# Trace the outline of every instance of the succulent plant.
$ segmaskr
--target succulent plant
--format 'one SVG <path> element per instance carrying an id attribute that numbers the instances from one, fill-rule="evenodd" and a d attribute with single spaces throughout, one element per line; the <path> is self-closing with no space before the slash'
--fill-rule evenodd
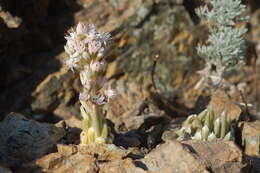
<path id="1" fill-rule="evenodd" d="M 110 34 L 103 32 L 99 32 L 93 24 L 86 26 L 80 22 L 76 28 L 71 30 L 66 37 L 67 42 L 64 48 L 66 52 L 69 56 L 65 63 L 73 71 L 76 69 L 79 73 L 81 83 L 83 87 L 82 91 L 79 96 L 79 98 L 81 105 L 80 109 L 83 119 L 82 127 L 83 131 L 82 131 L 80 136 L 81 144 L 98 143 L 107 143 L 108 129 L 104 115 L 103 107 L 109 100 L 114 98 L 116 94 L 114 90 L 102 90 L 105 82 L 104 73 L 106 69 L 106 60 L 105 62 L 104 57 L 110 38 Z"/>
<path id="2" fill-rule="evenodd" d="M 175 136 L 176 136 L 178 140 L 194 139 L 196 140 L 211 141 L 217 139 L 221 139 L 230 140 L 231 138 L 231 122 L 227 115 L 226 111 L 222 112 L 221 116 L 217 118 L 214 115 L 214 113 L 211 108 L 207 108 L 199 114 L 198 115 L 194 114 L 189 116 L 183 123 L 181 128 L 177 131 Z"/>

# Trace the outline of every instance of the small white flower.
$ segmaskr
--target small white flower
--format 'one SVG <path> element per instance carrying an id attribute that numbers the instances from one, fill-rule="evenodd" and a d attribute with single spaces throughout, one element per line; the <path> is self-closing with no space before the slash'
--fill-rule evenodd
<path id="1" fill-rule="evenodd" d="M 110 41 L 111 39 L 111 35 L 108 33 L 104 32 L 100 32 L 98 35 L 100 39 L 106 47 L 107 45 Z"/>
<path id="2" fill-rule="evenodd" d="M 84 34 L 85 33 L 87 28 L 86 27 L 83 23 L 79 22 L 76 28 L 76 29 L 77 34 Z"/>
<path id="3" fill-rule="evenodd" d="M 96 33 L 96 28 L 94 24 L 89 24 L 87 30 L 87 34 L 86 32 L 87 36 L 87 41 L 89 42 L 94 40 L 95 38 L 96 40 L 97 31 Z"/>
<path id="4" fill-rule="evenodd" d="M 78 67 L 77 62 L 78 64 L 78 59 L 76 58 L 70 57 L 72 58 L 68 58 L 65 62 L 66 66 L 68 66 L 73 72 L 73 69 Z"/>
<path id="5" fill-rule="evenodd" d="M 105 48 L 103 47 L 101 47 L 98 52 L 97 55 L 97 57 L 103 57 L 105 53 Z"/>
<path id="6" fill-rule="evenodd" d="M 102 47 L 102 43 L 99 41 L 91 41 L 88 45 L 88 50 L 90 54 L 97 54 L 98 52 Z"/>
<path id="7" fill-rule="evenodd" d="M 80 41 L 77 41 L 77 45 L 76 50 L 79 54 L 82 54 L 83 53 L 85 49 L 85 45 L 84 42 Z"/>
<path id="8" fill-rule="evenodd" d="M 89 68 L 85 67 L 84 71 L 81 71 L 80 74 L 80 78 L 81 82 L 84 87 L 85 88 L 89 90 L 95 85 L 95 81 L 92 76 L 92 72 Z"/>
<path id="9" fill-rule="evenodd" d="M 79 94 L 79 100 L 84 101 L 86 101 L 90 99 L 90 96 L 88 92 L 86 91 L 82 92 Z"/>
<path id="10" fill-rule="evenodd" d="M 90 57 L 89 53 L 86 51 L 85 50 L 82 54 L 82 58 L 87 59 L 91 58 Z"/>
<path id="11" fill-rule="evenodd" d="M 65 37 L 67 40 L 70 39 L 75 39 L 77 37 L 77 33 L 72 29 L 69 33 L 69 36 L 65 36 Z"/>
<path id="12" fill-rule="evenodd" d="M 74 47 L 72 47 L 67 44 L 64 46 L 64 48 L 67 54 L 68 53 L 70 55 L 74 53 L 75 50 L 72 48 Z"/>

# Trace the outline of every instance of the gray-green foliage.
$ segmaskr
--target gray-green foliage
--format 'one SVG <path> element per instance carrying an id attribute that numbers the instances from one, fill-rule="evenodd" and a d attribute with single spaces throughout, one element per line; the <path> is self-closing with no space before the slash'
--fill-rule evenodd
<path id="1" fill-rule="evenodd" d="M 200 56 L 204 58 L 206 61 L 217 66 L 224 66 L 225 70 L 230 67 L 233 67 L 238 64 L 239 61 L 244 59 L 245 45 L 245 41 L 242 36 L 246 33 L 247 29 L 243 26 L 239 27 L 234 26 L 240 21 L 245 21 L 248 19 L 239 16 L 245 11 L 245 5 L 241 5 L 241 0 L 210 0 L 210 6 L 205 6 L 197 9 L 197 14 L 208 24 L 209 28 L 209 36 L 206 45 L 198 46 L 197 50 Z"/>

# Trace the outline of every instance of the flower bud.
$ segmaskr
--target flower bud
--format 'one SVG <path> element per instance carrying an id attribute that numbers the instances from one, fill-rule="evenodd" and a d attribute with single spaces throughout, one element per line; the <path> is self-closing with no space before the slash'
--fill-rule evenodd
<path id="1" fill-rule="evenodd" d="M 89 53 L 86 51 L 85 50 L 82 54 L 82 58 L 87 59 L 91 58 L 90 57 Z"/>
<path id="2" fill-rule="evenodd" d="M 73 58 L 72 57 L 68 58 L 65 62 L 66 66 L 68 66 L 72 71 L 73 69 L 78 67 L 77 62 L 78 64 L 78 59 L 77 58 Z"/>
<path id="3" fill-rule="evenodd" d="M 84 24 L 80 22 L 79 22 L 76 28 L 76 33 L 79 34 L 84 34 L 82 33 L 86 32 L 86 28 Z"/>
<path id="4" fill-rule="evenodd" d="M 97 54 L 97 52 L 101 49 L 102 45 L 103 44 L 99 41 L 93 41 L 89 43 L 88 46 L 88 50 L 90 54 Z"/>
<path id="5" fill-rule="evenodd" d="M 104 47 L 101 47 L 98 52 L 97 55 L 97 57 L 103 57 L 105 53 L 105 51 Z"/>
<path id="6" fill-rule="evenodd" d="M 79 100 L 82 101 L 86 101 L 90 99 L 90 96 L 88 92 L 86 91 L 82 92 L 79 94 Z"/>
<path id="7" fill-rule="evenodd" d="M 97 35 L 96 28 L 94 24 L 89 24 L 88 26 L 86 36 L 87 34 L 87 41 L 86 39 L 87 43 L 88 43 L 96 39 L 97 36 L 95 35 Z"/>

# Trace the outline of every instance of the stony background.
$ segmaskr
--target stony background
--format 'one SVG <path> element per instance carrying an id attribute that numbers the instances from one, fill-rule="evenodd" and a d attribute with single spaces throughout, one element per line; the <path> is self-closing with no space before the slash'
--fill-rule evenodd
<path id="1" fill-rule="evenodd" d="M 134 99 L 133 103 L 146 97 L 145 92 L 149 92 L 153 89 L 152 85 L 151 74 L 154 58 L 159 56 L 154 77 L 155 83 L 162 97 L 174 105 L 186 111 L 202 109 L 205 105 L 203 99 L 206 92 L 194 91 L 193 87 L 197 80 L 198 76 L 195 72 L 203 67 L 203 63 L 197 55 L 195 47 L 199 41 L 205 40 L 206 27 L 199 24 L 199 19 L 193 10 L 200 5 L 191 0 L 111 0 L 80 0 L 76 1 L 68 0 L 58 0 L 54 2 L 47 0 L 21 2 L 17 0 L 1 0 L 1 23 L 0 27 L 1 35 L 0 77 L 1 83 L 0 108 L 1 118 L 6 113 L 12 111 L 23 111 L 31 113 L 52 114 L 63 114 L 68 111 L 78 116 L 77 94 L 80 87 L 75 75 L 65 71 L 62 67 L 62 59 L 66 56 L 63 51 L 64 35 L 69 28 L 79 21 L 86 23 L 94 23 L 101 29 L 112 33 L 115 42 L 106 58 L 110 63 L 106 76 L 112 85 L 118 89 L 119 93 L 128 93 L 128 100 Z M 255 45 L 259 39 L 259 3 L 255 0 L 246 1 L 251 19 L 248 25 L 249 31 L 247 37 L 249 43 L 247 61 L 247 66 L 229 75 L 231 81 L 236 84 L 246 83 L 246 99 L 257 106 L 256 93 L 256 78 L 255 69 L 256 56 Z M 131 104 L 131 100 L 129 105 L 121 104 L 123 113 Z M 173 115 L 177 113 L 169 108 L 168 112 Z"/>
<path id="2" fill-rule="evenodd" d="M 9 112 L 20 112 L 27 118 L 42 122 L 55 123 L 63 119 L 72 130 L 69 136 L 66 136 L 69 143 L 77 143 L 78 129 L 80 125 L 80 118 L 78 96 L 80 85 L 77 75 L 62 67 L 63 60 L 66 55 L 63 49 L 65 42 L 64 36 L 67 30 L 78 22 L 94 23 L 102 30 L 109 32 L 113 35 L 114 40 L 110 50 L 106 57 L 109 64 L 106 76 L 109 80 L 108 84 L 116 88 L 119 94 L 116 100 L 109 105 L 107 116 L 116 131 L 127 132 L 127 135 L 117 135 L 114 143 L 127 147 L 139 147 L 144 146 L 149 149 L 159 142 L 156 136 L 161 136 L 166 124 L 173 118 L 186 116 L 191 113 L 198 112 L 205 108 L 209 100 L 208 91 L 197 91 L 193 89 L 199 77 L 196 71 L 203 68 L 203 61 L 196 53 L 196 45 L 206 39 L 207 28 L 200 23 L 200 21 L 193 10 L 202 3 L 191 0 L 57 0 L 53 1 L 47 0 L 29 0 L 25 1 L 17 0 L 0 0 L 0 120 L 4 119 Z M 259 63 L 257 64 L 257 52 L 255 47 L 260 40 L 260 2 L 256 0 L 245 0 L 244 3 L 248 6 L 247 14 L 252 17 L 247 25 L 249 31 L 246 37 L 248 44 L 246 66 L 236 71 L 232 71 L 227 77 L 232 82 L 238 86 L 243 86 L 244 95 L 247 102 L 253 104 L 249 111 L 257 118 L 260 111 Z M 124 164 L 129 165 L 128 170 L 132 169 L 132 172 L 143 172 L 135 167 L 136 163 L 130 160 L 119 161 L 115 160 L 107 165 L 98 168 L 94 165 L 88 169 L 99 169 L 104 172 Z M 191 162 L 194 158 L 193 154 L 187 153 L 184 144 L 170 143 L 163 144 L 164 147 L 177 146 Z M 154 81 L 157 91 L 156 93 L 151 75 L 155 57 L 159 57 L 154 74 Z M 149 168 L 155 172 L 154 163 L 150 163 L 144 158 L 141 162 L 146 164 Z M 208 163 L 197 162 L 201 169 L 207 171 Z M 87 162 L 97 162 L 96 158 L 89 157 Z M 57 159 L 61 157 L 58 153 L 49 157 Z M 242 156 L 238 153 L 235 157 L 239 163 Z M 170 160 L 168 165 L 173 165 L 179 160 Z M 147 157 L 155 157 L 159 149 L 154 154 L 150 153 Z M 39 152 L 37 156 L 31 156 L 28 158 L 37 158 L 43 154 Z M 255 126 L 249 124 L 240 127 L 250 128 Z M 216 172 L 221 171 L 219 167 L 212 167 Z M 258 138 L 259 130 L 256 129 L 255 138 Z M 233 98 L 234 102 L 240 100 L 238 96 Z M 233 169 L 242 169 L 240 164 Z M 55 169 L 46 167 L 41 165 L 45 169 Z M 62 137 L 58 136 L 54 142 Z M 69 155 L 68 160 L 74 157 Z M 158 163 L 160 167 L 165 165 Z M 45 161 L 40 161 L 42 165 Z"/>

